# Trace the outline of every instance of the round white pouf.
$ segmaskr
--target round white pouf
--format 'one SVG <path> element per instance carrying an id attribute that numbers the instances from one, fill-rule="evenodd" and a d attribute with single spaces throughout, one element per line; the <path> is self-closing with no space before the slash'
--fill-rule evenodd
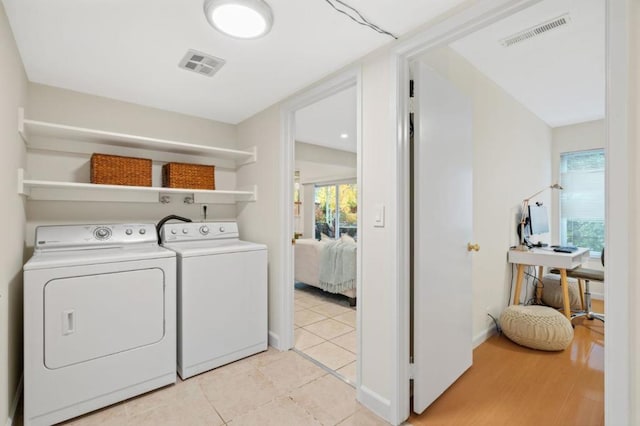
<path id="1" fill-rule="evenodd" d="M 535 349 L 550 351 L 560 351 L 566 349 L 570 344 L 574 336 L 574 331 L 570 322 L 564 315 L 552 308 L 544 306 L 533 306 L 513 305 L 504 310 L 500 318 L 500 325 L 504 334 L 511 340 L 520 345 Z"/>
<path id="2" fill-rule="evenodd" d="M 563 308 L 563 301 L 562 290 L 560 280 L 560 276 L 555 274 L 548 274 L 543 277 L 542 303 L 555 308 Z M 582 310 L 577 279 L 568 278 L 568 284 L 570 308 L 575 311 Z"/>

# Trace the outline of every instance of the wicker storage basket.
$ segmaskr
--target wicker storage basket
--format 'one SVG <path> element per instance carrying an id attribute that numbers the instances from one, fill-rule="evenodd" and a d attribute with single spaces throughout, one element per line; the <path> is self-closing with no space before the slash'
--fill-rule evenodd
<path id="1" fill-rule="evenodd" d="M 90 161 L 91 175 L 91 183 L 98 184 L 140 186 L 152 186 L 152 160 L 147 159 L 100 154 L 93 154 Z"/>
<path id="2" fill-rule="evenodd" d="M 193 164 L 177 163 L 176 162 L 164 164 L 162 170 L 162 183 L 163 187 L 173 188 L 196 189 L 215 190 L 215 176 L 214 172 L 215 166 L 199 165 Z"/>

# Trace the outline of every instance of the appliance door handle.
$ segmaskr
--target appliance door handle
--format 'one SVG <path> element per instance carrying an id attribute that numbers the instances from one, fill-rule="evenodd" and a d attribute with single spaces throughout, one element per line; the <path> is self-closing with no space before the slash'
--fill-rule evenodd
<path id="1" fill-rule="evenodd" d="M 62 335 L 69 335 L 75 333 L 76 329 L 76 315 L 74 310 L 66 310 L 62 312 Z"/>

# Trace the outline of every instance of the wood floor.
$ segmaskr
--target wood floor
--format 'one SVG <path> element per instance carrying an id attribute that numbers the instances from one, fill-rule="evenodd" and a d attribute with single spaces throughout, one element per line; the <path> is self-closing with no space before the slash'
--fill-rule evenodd
<path id="1" fill-rule="evenodd" d="M 474 365 L 420 416 L 414 415 L 407 421 L 414 426 L 486 426 L 512 425 L 525 426 L 587 426 L 604 425 L 604 324 L 596 320 L 592 321 L 581 318 L 573 321 L 575 325 L 575 337 L 571 346 L 563 352 L 546 352 L 527 349 L 512 342 L 503 336 L 494 336 L 474 350 Z M 602 301 L 593 301 L 594 311 L 603 312 Z"/>

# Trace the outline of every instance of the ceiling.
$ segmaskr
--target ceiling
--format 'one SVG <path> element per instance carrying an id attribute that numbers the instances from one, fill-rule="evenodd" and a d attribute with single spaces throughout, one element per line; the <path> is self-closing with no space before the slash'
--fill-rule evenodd
<path id="1" fill-rule="evenodd" d="M 296 141 L 302 142 L 355 153 L 357 149 L 356 143 L 357 139 L 357 100 L 356 87 L 353 86 L 304 108 L 296 112 Z"/>
<path id="2" fill-rule="evenodd" d="M 452 48 L 468 60 L 479 70 L 550 126 L 556 127 L 604 118 L 605 109 L 605 0 L 546 0 L 508 18 L 474 33 L 452 44 Z M 516 33 L 567 13 L 570 17 L 571 23 L 508 47 L 503 47 L 499 41 Z"/>
<path id="3" fill-rule="evenodd" d="M 563 126 L 603 118 L 605 105 L 605 13 L 603 0 L 546 0 L 536 5 L 453 43 L 451 47 L 467 59 L 478 69 L 551 127 Z M 296 116 L 296 137 L 299 141 L 352 152 L 356 152 L 356 126 L 356 96 L 355 88 L 338 94 L 303 109 Z M 505 37 L 568 13 L 572 21 L 566 26 L 506 48 L 499 43 Z M 349 133 L 349 139 L 340 139 L 340 133 Z"/>
<path id="4" fill-rule="evenodd" d="M 254 40 L 237 40 L 222 35 L 209 26 L 203 14 L 203 0 L 92 0 L 2 0 L 30 81 L 234 124 L 238 123 L 392 40 L 352 21 L 336 11 L 324 0 L 267 0 L 274 11 L 274 27 L 266 37 Z M 466 0 L 420 0 L 386 1 L 346 0 L 373 23 L 400 36 Z M 212 78 L 179 69 L 177 65 L 189 48 L 227 60 L 225 66 Z"/>

